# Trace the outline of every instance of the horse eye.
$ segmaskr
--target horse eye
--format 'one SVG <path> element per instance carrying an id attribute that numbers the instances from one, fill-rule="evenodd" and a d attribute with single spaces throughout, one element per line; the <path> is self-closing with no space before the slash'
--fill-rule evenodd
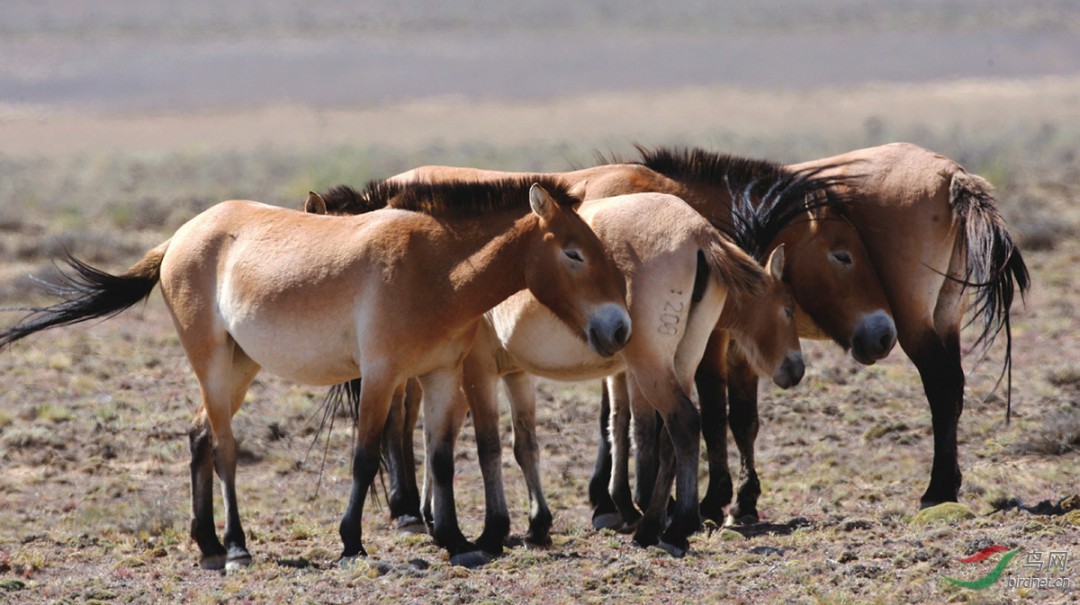
<path id="1" fill-rule="evenodd" d="M 564 250 L 564 254 L 569 258 L 574 261 L 579 262 L 583 262 L 583 259 L 579 252 L 575 250 Z"/>
<path id="2" fill-rule="evenodd" d="M 793 308 L 788 307 L 784 309 L 784 313 L 787 319 L 793 319 L 795 314 Z"/>
<path id="3" fill-rule="evenodd" d="M 833 259 L 840 263 L 844 265 L 848 265 L 852 264 L 852 259 L 849 253 L 845 251 L 840 251 L 832 253 Z"/>

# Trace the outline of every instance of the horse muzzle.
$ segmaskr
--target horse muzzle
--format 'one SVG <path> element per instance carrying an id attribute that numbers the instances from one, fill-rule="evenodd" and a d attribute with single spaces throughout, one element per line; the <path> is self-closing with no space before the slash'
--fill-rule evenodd
<path id="1" fill-rule="evenodd" d="M 783 389 L 788 389 L 800 383 L 804 375 L 805 371 L 804 361 L 800 351 L 789 351 L 782 363 L 773 376 L 773 382 L 779 387 Z"/>
<path id="2" fill-rule="evenodd" d="M 591 350 L 604 357 L 610 357 L 625 347 L 632 334 L 631 321 L 625 309 L 617 305 L 611 304 L 606 304 L 599 307 L 590 317 L 587 329 L 587 340 Z"/>
<path id="3" fill-rule="evenodd" d="M 851 343 L 851 355 L 857 361 L 866 365 L 870 365 L 887 356 L 895 345 L 897 340 L 897 334 L 895 325 L 891 316 L 884 311 L 879 310 L 865 316 L 854 332 Z"/>

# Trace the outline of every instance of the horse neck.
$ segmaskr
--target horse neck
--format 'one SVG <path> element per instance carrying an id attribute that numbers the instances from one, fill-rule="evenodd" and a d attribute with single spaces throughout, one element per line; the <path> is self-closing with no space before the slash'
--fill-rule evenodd
<path id="1" fill-rule="evenodd" d="M 455 314 L 462 317 L 478 317 L 515 293 L 526 288 L 525 266 L 528 255 L 539 237 L 539 220 L 534 214 L 505 213 L 461 220 L 453 229 L 466 235 L 457 237 L 464 251 L 455 255 L 448 272 L 451 305 Z"/>

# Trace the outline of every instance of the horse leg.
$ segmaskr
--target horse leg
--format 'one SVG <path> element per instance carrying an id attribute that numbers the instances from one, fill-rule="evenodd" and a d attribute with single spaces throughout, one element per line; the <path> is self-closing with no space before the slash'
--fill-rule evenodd
<path id="1" fill-rule="evenodd" d="M 599 417 L 599 438 L 597 442 L 597 451 L 593 468 L 588 485 L 589 501 L 593 511 L 592 516 L 594 528 L 598 530 L 616 526 L 621 523 L 617 514 L 617 509 L 608 486 L 613 481 L 612 470 L 612 450 L 609 427 L 612 410 L 608 385 L 605 381 L 602 385 L 601 392 L 601 407 Z"/>
<path id="2" fill-rule="evenodd" d="M 392 398 L 401 381 L 389 372 L 382 373 L 366 367 L 361 390 L 356 431 L 357 435 L 352 468 L 353 481 L 347 507 L 338 529 L 343 543 L 341 561 L 368 555 L 362 545 L 362 515 L 366 496 L 379 468 L 382 431 L 388 416 Z"/>
<path id="3" fill-rule="evenodd" d="M 761 490 L 755 464 L 755 443 L 759 428 L 758 399 L 758 378 L 748 362 L 739 355 L 729 355 L 727 368 L 729 373 L 728 390 L 730 409 L 729 420 L 733 436 L 740 453 L 740 480 L 735 504 L 730 507 L 726 524 L 751 524 L 759 521 L 759 514 L 756 507 Z"/>
<path id="4" fill-rule="evenodd" d="M 424 394 L 423 401 L 425 425 L 427 463 L 432 478 L 433 516 L 433 535 L 437 544 L 446 549 L 451 556 L 451 563 L 467 566 L 475 566 L 489 560 L 475 561 L 467 556 L 476 553 L 477 547 L 467 540 L 461 531 L 457 520 L 453 489 L 454 461 L 454 445 L 460 426 L 456 421 L 457 409 L 463 417 L 468 405 L 462 393 L 461 366 L 450 370 L 436 370 L 420 378 Z"/>
<path id="5" fill-rule="evenodd" d="M 424 531 L 424 522 L 420 507 L 421 498 L 416 479 L 416 466 L 413 439 L 414 432 L 420 415 L 422 394 L 419 383 L 414 377 L 407 380 L 404 398 L 404 419 L 402 441 L 402 463 L 404 471 L 404 483 L 402 487 L 402 509 L 410 511 L 398 519 L 398 527 L 407 531 Z M 408 518 L 414 515 L 412 519 Z"/>
<path id="6" fill-rule="evenodd" d="M 412 482 L 415 486 L 415 469 L 406 458 L 405 438 L 409 438 L 411 447 L 411 426 L 407 425 L 406 415 L 405 388 L 404 384 L 395 390 L 383 435 L 383 450 L 390 480 L 389 503 L 391 520 L 396 521 L 398 528 L 404 531 L 420 523 L 419 496 L 411 500 L 408 487 L 409 474 L 413 474 Z"/>
<path id="7" fill-rule="evenodd" d="M 665 456 L 669 444 L 664 442 L 665 435 L 661 435 L 661 456 L 655 485 L 648 508 L 635 533 L 634 542 L 644 545 L 657 543 L 675 557 L 684 556 L 689 549 L 688 537 L 700 528 L 697 476 L 698 458 L 700 453 L 701 425 L 700 414 L 674 375 L 669 376 L 667 380 L 651 376 L 643 380 L 634 374 L 632 378 L 631 402 L 634 408 L 635 390 L 644 396 L 661 415 L 673 455 L 676 500 L 672 517 L 666 531 L 657 536 L 662 527 L 670 496 L 672 455 Z"/>
<path id="8" fill-rule="evenodd" d="M 924 508 L 945 502 L 957 501 L 962 479 L 958 461 L 957 434 L 959 421 L 963 407 L 963 391 L 965 379 L 961 364 L 959 332 L 951 332 L 942 337 L 928 330 L 920 340 L 916 349 L 909 355 L 919 371 L 931 410 L 934 439 L 934 454 L 930 482 L 920 501 L 920 507 Z"/>
<path id="9" fill-rule="evenodd" d="M 485 496 L 485 520 L 484 529 L 476 544 L 483 551 L 494 556 L 502 555 L 504 541 L 509 534 L 510 525 L 508 508 L 506 503 L 501 468 L 501 444 L 497 392 L 498 371 L 493 356 L 487 351 L 474 348 L 466 358 L 463 365 L 465 392 L 468 407 L 472 414 L 479 463 L 484 484 Z"/>
<path id="10" fill-rule="evenodd" d="M 193 514 L 190 526 L 190 535 L 200 549 L 200 566 L 205 569 L 221 569 L 225 567 L 227 553 L 217 536 L 214 519 L 213 502 L 213 479 L 214 467 L 212 438 L 208 420 L 202 411 L 197 417 L 189 434 L 191 457 L 190 469 L 191 473 L 192 510 Z"/>
<path id="11" fill-rule="evenodd" d="M 192 534 L 202 550 L 200 565 L 205 568 L 230 570 L 251 564 L 251 557 L 246 548 L 246 540 L 240 519 L 235 481 L 236 465 L 236 443 L 231 427 L 231 419 L 239 409 L 246 393 L 259 368 L 230 338 L 215 346 L 194 365 L 202 393 L 203 402 L 202 415 L 191 438 L 192 452 L 192 483 L 193 513 Z M 221 483 L 226 519 L 223 547 L 217 543 L 213 527 L 212 496 L 209 467 L 213 467 Z M 209 436 L 203 428 L 209 427 Z"/>
<path id="12" fill-rule="evenodd" d="M 653 486 L 655 485 L 659 462 L 659 435 L 663 428 L 657 413 L 646 397 L 636 390 L 634 381 L 628 381 L 629 392 L 628 397 L 631 413 L 631 422 L 635 455 L 635 472 L 634 501 L 641 510 L 647 509 L 652 496 Z"/>
<path id="13" fill-rule="evenodd" d="M 726 356 L 729 339 L 725 332 L 714 331 L 711 335 L 704 355 L 694 376 L 699 399 L 702 425 L 702 433 L 706 449 L 708 464 L 708 487 L 700 505 L 701 516 L 723 524 L 725 506 L 731 503 L 733 494 L 732 481 L 727 458 L 727 377 Z"/>
<path id="14" fill-rule="evenodd" d="M 629 476 L 629 458 L 631 450 L 630 435 L 631 418 L 630 397 L 626 373 L 622 373 L 607 378 L 605 386 L 611 401 L 610 421 L 611 431 L 610 440 L 613 452 L 612 468 L 608 490 L 619 515 L 609 523 L 609 527 L 628 530 L 635 527 L 641 517 L 631 495 Z M 643 413 L 650 414 L 655 420 L 655 412 L 647 408 Z M 654 446 L 646 445 L 650 450 Z"/>
<path id="15" fill-rule="evenodd" d="M 540 469 L 540 450 L 536 433 L 536 408 L 535 385 L 531 377 L 523 372 L 516 372 L 503 376 L 510 398 L 510 406 L 513 422 L 513 449 L 516 461 L 521 469 L 528 489 L 530 505 L 528 529 L 524 539 L 529 544 L 545 547 L 550 546 L 552 542 L 550 535 L 553 517 L 547 502 L 542 485 Z"/>

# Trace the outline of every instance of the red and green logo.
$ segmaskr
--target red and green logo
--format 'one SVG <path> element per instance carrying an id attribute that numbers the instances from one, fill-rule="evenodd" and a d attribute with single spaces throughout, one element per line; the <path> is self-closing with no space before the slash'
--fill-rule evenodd
<path id="1" fill-rule="evenodd" d="M 970 581 L 961 580 L 948 576 L 942 576 L 947 580 L 962 587 L 977 590 L 985 589 L 997 582 L 1010 562 L 1019 552 L 1020 548 L 1010 549 L 1004 546 L 996 545 L 984 549 L 969 557 L 958 559 L 959 562 L 968 564 L 981 562 L 1000 552 L 1006 551 L 990 572 L 980 578 Z"/>

